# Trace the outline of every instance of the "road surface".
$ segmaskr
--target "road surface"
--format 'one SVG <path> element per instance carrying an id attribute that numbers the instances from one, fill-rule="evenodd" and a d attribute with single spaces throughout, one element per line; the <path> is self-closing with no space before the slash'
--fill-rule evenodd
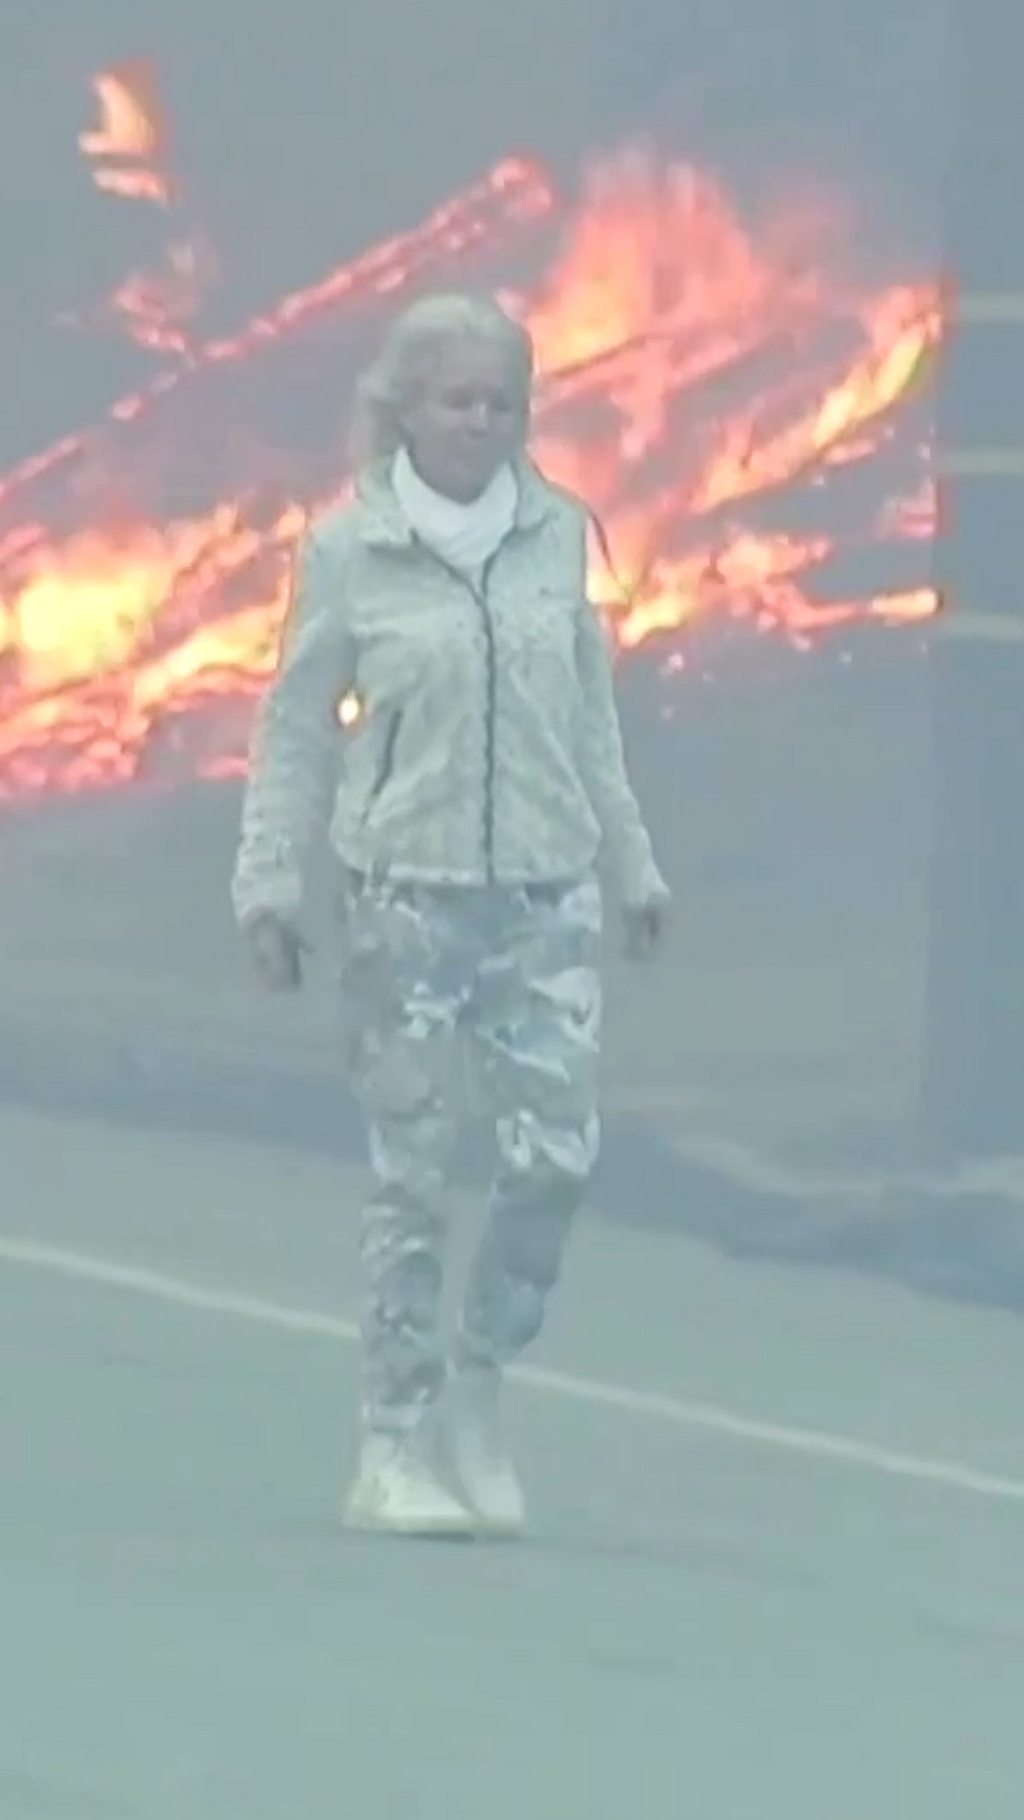
<path id="1" fill-rule="evenodd" d="M 1009 1316 L 930 1303 L 881 1284 L 720 1259 L 679 1237 L 596 1220 L 582 1223 L 550 1329 L 514 1391 L 512 1419 L 532 1506 L 532 1536 L 522 1547 L 456 1547 L 348 1538 L 337 1515 L 353 1442 L 353 1243 L 359 1176 L 303 1153 L 7 1112 L 0 1113 L 0 1613 L 0 1812 L 14 1820 L 385 1820 L 684 1820 L 1010 1820 L 1022 1810 L 1024 1689 L 1024 1329 Z"/>

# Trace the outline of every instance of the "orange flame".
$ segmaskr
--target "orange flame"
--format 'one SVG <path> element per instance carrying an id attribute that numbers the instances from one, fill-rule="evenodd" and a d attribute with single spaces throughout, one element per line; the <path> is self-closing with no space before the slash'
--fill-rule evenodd
<path id="1" fill-rule="evenodd" d="M 935 610 L 930 591 L 916 587 L 869 599 L 814 588 L 826 565 L 884 544 L 902 547 L 928 535 L 935 514 L 919 431 L 898 436 L 941 330 L 937 292 L 924 284 L 863 293 L 833 273 L 806 223 L 779 220 L 753 233 L 707 174 L 633 154 L 594 170 L 545 277 L 505 298 L 531 328 L 538 352 L 537 452 L 545 471 L 582 491 L 601 517 L 614 569 L 596 552 L 594 584 L 624 652 L 656 639 L 674 669 L 684 658 L 686 637 L 729 616 L 800 643 L 853 620 L 913 623 Z M 47 504 L 0 529 L 0 795 L 96 787 L 144 775 L 155 747 L 176 767 L 218 777 L 240 770 L 250 707 L 275 662 L 294 541 L 310 511 L 337 494 L 344 477 L 327 472 L 308 493 L 267 503 L 240 474 L 208 509 L 165 520 L 138 505 L 65 532 L 53 528 L 55 478 L 97 446 L 87 431 L 27 460 L 0 482 L 0 505 L 47 493 Z M 549 182 L 533 164 L 511 160 L 410 232 L 394 237 L 226 338 L 194 344 L 186 368 L 171 368 L 109 410 L 106 434 L 160 428 L 159 408 L 182 383 L 290 340 L 317 318 L 392 297 L 444 264 L 516 234 L 524 244 L 555 206 Z M 156 169 L 167 147 L 152 87 L 108 78 L 102 130 L 85 149 Z M 887 495 L 882 505 L 859 498 L 877 470 Z M 156 309 L 149 347 L 171 352 Z M 144 298 L 135 293 L 136 321 L 145 320 Z"/>
<path id="2" fill-rule="evenodd" d="M 78 146 L 93 163 L 93 175 L 98 187 L 115 193 L 165 203 L 170 200 L 174 188 L 166 169 L 167 153 L 167 134 L 152 65 L 145 59 L 123 62 L 93 79 L 101 115 L 100 126 L 80 133 Z"/>
<path id="3" fill-rule="evenodd" d="M 137 59 L 102 73 L 93 81 L 101 116 L 99 127 L 80 133 L 78 143 L 90 162 L 94 181 L 100 190 L 124 198 L 152 203 L 183 216 L 183 196 L 171 169 L 169 135 L 154 68 L 147 59 Z M 168 249 L 161 271 L 132 274 L 92 310 L 63 318 L 73 326 L 95 328 L 109 321 L 124 331 L 145 350 L 187 358 L 191 352 L 190 322 L 197 316 L 216 271 L 210 250 L 201 236 L 182 223 Z"/>
<path id="4" fill-rule="evenodd" d="M 539 297 L 521 307 L 535 336 L 542 368 L 540 447 L 547 469 L 585 494 L 606 520 L 621 579 L 604 574 L 598 581 L 625 649 L 723 611 L 797 638 L 856 619 L 917 620 L 935 609 L 930 591 L 916 589 L 874 600 L 814 604 L 800 578 L 841 552 L 835 536 L 758 533 L 735 518 L 798 484 L 822 487 L 831 471 L 860 465 L 894 441 L 894 415 L 918 390 L 942 327 L 935 287 L 901 285 L 868 297 L 830 283 L 783 223 L 758 247 L 713 179 L 686 166 L 658 167 L 634 155 L 599 168 Z M 911 535 L 908 519 L 890 506 L 880 533 L 894 539 Z M 583 421 L 586 433 L 547 435 L 548 422 Z M 927 512 L 920 475 L 916 482 L 919 512 Z"/>

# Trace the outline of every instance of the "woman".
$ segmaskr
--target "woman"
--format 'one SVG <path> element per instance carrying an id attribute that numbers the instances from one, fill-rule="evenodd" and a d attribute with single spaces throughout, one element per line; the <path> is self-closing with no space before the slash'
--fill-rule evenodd
<path id="1" fill-rule="evenodd" d="M 279 671 L 257 718 L 233 889 L 235 909 L 265 983 L 278 990 L 299 985 L 303 944 L 299 926 L 304 858 L 335 797 L 330 835 L 344 873 L 343 1006 L 350 1025 L 352 1080 L 368 1121 L 375 1185 L 362 1224 L 364 1394 L 361 1456 L 346 1510 L 350 1525 L 409 1534 L 518 1534 L 524 1522 L 523 1496 L 500 1433 L 500 1371 L 538 1332 L 571 1222 L 595 1164 L 601 902 L 595 867 L 603 859 L 616 877 L 634 950 L 660 939 L 668 898 L 625 771 L 605 635 L 585 593 L 587 511 L 545 481 L 526 455 L 532 372 L 530 337 L 491 301 L 439 296 L 417 302 L 396 324 L 357 401 L 355 500 L 314 523 L 301 556 Z M 468 1036 L 495 1118 L 499 1162 L 484 1236 L 470 1276 L 452 1361 L 447 1363 L 439 1335 L 445 1176 L 460 1126 L 457 1059 Z M 341 701 L 354 699 L 357 713 L 343 738 L 337 728 Z"/>

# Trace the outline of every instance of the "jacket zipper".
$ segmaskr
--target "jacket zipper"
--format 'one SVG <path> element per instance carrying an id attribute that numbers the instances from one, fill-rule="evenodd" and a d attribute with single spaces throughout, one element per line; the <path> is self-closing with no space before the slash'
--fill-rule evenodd
<path id="1" fill-rule="evenodd" d="M 486 652 L 485 711 L 485 772 L 482 811 L 482 830 L 486 882 L 490 887 L 495 881 L 494 854 L 494 772 L 495 768 L 497 671 L 494 625 L 489 600 L 489 583 L 493 567 L 505 544 L 499 545 L 483 566 L 480 587 L 476 587 L 467 575 L 448 562 L 417 537 L 415 541 L 422 551 L 471 594 L 480 611 Z"/>
<path id="2" fill-rule="evenodd" d="M 491 570 L 498 553 L 496 550 L 484 565 L 479 592 L 469 583 L 480 610 L 486 649 L 485 742 L 485 771 L 483 813 L 483 832 L 486 879 L 489 886 L 494 884 L 494 786 L 497 698 L 496 642 L 488 591 Z"/>

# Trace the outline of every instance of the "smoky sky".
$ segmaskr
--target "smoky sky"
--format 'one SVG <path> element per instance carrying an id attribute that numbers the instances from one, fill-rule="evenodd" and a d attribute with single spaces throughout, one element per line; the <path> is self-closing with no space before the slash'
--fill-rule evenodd
<path id="1" fill-rule="evenodd" d="M 509 152 L 535 152 L 571 186 L 587 155 L 644 133 L 669 150 L 714 164 L 740 196 L 813 178 L 854 197 L 868 255 L 919 260 L 932 250 L 942 151 L 945 0 L 905 0 L 895 7 L 817 0 L 522 0 L 500 5 L 493 0 L 203 0 L 83 0 L 79 9 L 25 8 L 0 26 L 4 156 L 0 164 L 0 369 L 4 383 L 0 455 L 6 462 L 101 409 L 115 391 L 152 370 L 143 354 L 54 327 L 58 314 L 96 297 L 146 254 L 155 226 L 138 207 L 98 195 L 76 149 L 77 134 L 94 119 L 89 77 L 107 64 L 141 54 L 154 57 L 176 136 L 176 155 L 194 207 L 219 250 L 224 272 L 215 307 L 224 326 L 419 216 Z"/>

